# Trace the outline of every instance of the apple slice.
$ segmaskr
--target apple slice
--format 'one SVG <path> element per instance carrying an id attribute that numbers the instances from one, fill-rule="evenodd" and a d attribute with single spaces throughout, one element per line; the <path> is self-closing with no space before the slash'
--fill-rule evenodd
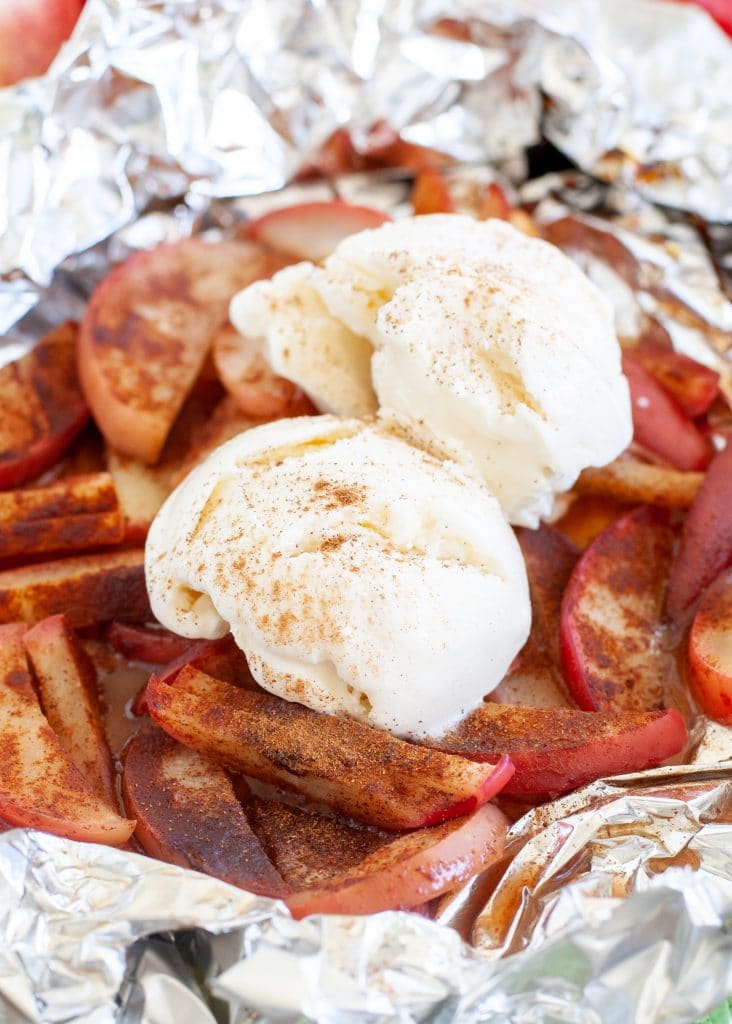
<path id="1" fill-rule="evenodd" d="M 686 508 L 690 506 L 705 475 L 700 472 L 683 471 L 672 468 L 639 461 L 631 458 L 619 458 L 601 468 L 591 467 L 583 471 L 573 487 L 578 494 L 613 499 L 630 504 L 651 504 L 674 508 Z"/>
<path id="2" fill-rule="evenodd" d="M 40 829 L 72 839 L 118 846 L 127 842 L 136 824 L 119 816 L 92 789 L 67 754 L 43 715 L 32 687 L 23 642 L 26 627 L 17 623 L 0 627 L 0 732 L 3 744 L 0 760 L 0 816 L 11 825 Z"/>
<path id="3" fill-rule="evenodd" d="M 654 767 L 683 749 L 689 738 L 682 716 L 674 709 L 651 712 L 590 712 L 567 708 L 544 708 L 486 703 L 469 714 L 454 730 L 429 744 L 439 749 L 481 761 L 495 762 L 505 751 L 515 766 L 515 773 L 503 790 L 504 795 L 537 796 L 550 797 L 603 777 Z"/>
<path id="4" fill-rule="evenodd" d="M 137 821 L 135 836 L 147 853 L 162 860 L 206 873 L 256 894 L 277 898 L 288 892 L 289 888 L 266 854 L 251 828 L 227 772 L 209 759 L 180 744 L 159 729 L 145 728 L 136 734 L 125 747 L 122 792 L 126 809 Z"/>
<path id="5" fill-rule="evenodd" d="M 721 575 L 705 595 L 696 613 L 689 636 L 688 661 L 691 678 L 706 713 L 712 718 L 725 724 L 732 724 L 732 571 Z"/>
<path id="6" fill-rule="evenodd" d="M 47 69 L 64 41 L 69 37 L 82 9 L 83 0 L 5 0 L 0 6 L 0 87 L 7 86 L 26 78 L 43 74 Z"/>
<path id="7" fill-rule="evenodd" d="M 713 448 L 710 441 L 686 415 L 653 377 L 631 357 L 630 350 L 624 350 L 622 358 L 622 366 L 630 387 L 634 433 L 635 440 L 679 470 L 703 470 L 708 465 L 713 454 Z"/>
<path id="8" fill-rule="evenodd" d="M 25 356 L 0 368 L 0 489 L 16 487 L 39 475 L 59 460 L 82 429 L 88 418 L 88 409 L 79 385 L 76 368 L 76 325 L 68 322 L 50 333 Z"/>
<path id="9" fill-rule="evenodd" d="M 443 173 L 438 168 L 428 167 L 419 171 L 415 179 L 410 198 L 415 216 L 439 213 L 450 213 L 455 211 L 455 204 L 450 191 L 449 185 Z"/>
<path id="10" fill-rule="evenodd" d="M 226 325 L 217 335 L 213 345 L 213 357 L 220 379 L 236 403 L 240 411 L 253 419 L 270 419 L 288 415 L 310 415 L 317 411 L 301 390 L 292 382 L 275 374 L 266 361 L 250 340 L 244 337 L 231 325 Z"/>
<path id="11" fill-rule="evenodd" d="M 487 803 L 471 815 L 402 836 L 375 851 L 356 867 L 333 879 L 324 887 L 295 894 L 286 898 L 287 905 L 295 920 L 313 914 L 369 914 L 386 910 L 414 908 L 460 885 L 494 862 L 502 855 L 509 822 L 505 815 L 493 805 Z"/>
<path id="12" fill-rule="evenodd" d="M 169 477 L 172 486 L 176 487 L 187 474 L 209 454 L 223 443 L 253 427 L 259 425 L 261 421 L 244 414 L 232 396 L 227 394 L 216 406 L 206 423 L 194 435 L 190 449 Z M 286 415 L 300 415 L 298 411 L 285 410 Z"/>
<path id="13" fill-rule="evenodd" d="M 502 789 L 514 770 L 504 757 L 492 771 L 479 770 L 477 765 L 464 759 L 412 744 L 355 721 L 324 715 L 264 693 L 235 688 L 187 665 L 176 677 L 172 686 L 152 676 L 145 695 L 149 715 L 164 729 L 181 742 L 237 771 L 309 797 L 357 820 L 398 831 L 434 824 L 467 812 L 483 804 Z"/>
<path id="14" fill-rule="evenodd" d="M 149 626 L 143 626 L 115 621 L 110 623 L 105 633 L 105 639 L 115 651 L 130 659 L 156 665 L 166 665 L 190 651 L 194 641 L 175 634 L 166 629 Z"/>
<path id="15" fill-rule="evenodd" d="M 23 635 L 23 642 L 37 680 L 44 711 L 49 723 L 69 756 L 96 794 L 116 811 L 117 805 L 114 769 L 103 726 L 96 672 L 86 652 L 62 615 L 57 615 L 43 620 Z"/>
<path id="16" fill-rule="evenodd" d="M 635 347 L 625 350 L 625 357 L 643 368 L 647 373 L 651 374 L 671 397 L 675 400 L 685 415 L 693 418 L 706 413 L 719 393 L 720 376 L 715 371 L 682 354 L 651 341 L 643 341 Z"/>
<path id="17" fill-rule="evenodd" d="M 357 865 L 376 850 L 394 840 L 394 833 L 324 814 L 309 807 L 294 806 L 276 799 L 250 795 L 245 804 L 246 813 L 252 828 L 285 881 L 295 890 L 323 885 Z"/>
<path id="18" fill-rule="evenodd" d="M 309 202 L 292 205 L 268 213 L 252 221 L 247 228 L 247 233 L 250 238 L 296 260 L 320 261 L 332 253 L 343 238 L 360 231 L 377 227 L 391 219 L 387 214 L 373 208 L 350 204 L 336 199 L 328 201 Z"/>
<path id="19" fill-rule="evenodd" d="M 240 241 L 208 243 L 199 239 L 189 239 L 135 255 L 105 277 L 90 299 L 79 337 L 79 372 L 84 392 L 102 433 L 116 450 L 149 463 L 155 462 L 186 398 L 195 383 L 215 335 L 226 321 L 229 301 L 238 290 L 272 271 L 272 259 L 262 248 Z"/>
<path id="20" fill-rule="evenodd" d="M 680 546 L 671 568 L 668 591 L 667 612 L 674 621 L 681 621 L 691 609 L 702 593 L 724 569 L 732 563 L 732 443 L 715 456 L 690 508 L 683 528 Z"/>
<path id="21" fill-rule="evenodd" d="M 565 678 L 579 707 L 589 711 L 648 711 L 664 707 L 665 682 L 673 678 L 673 659 L 661 641 L 662 614 L 675 537 L 665 510 L 641 507 L 609 526 L 583 553 L 569 581 L 562 602 L 560 631 Z"/>
<path id="22" fill-rule="evenodd" d="M 107 472 L 89 476 L 62 480 L 45 486 L 0 493 L 0 556 L 37 555 L 66 551 L 78 551 L 89 548 L 118 543 L 123 537 L 123 523 L 112 478 Z"/>
<path id="23" fill-rule="evenodd" d="M 65 613 L 71 626 L 76 628 L 115 618 L 146 622 L 152 619 L 144 578 L 144 553 L 142 548 L 73 557 L 0 571 L 0 623 L 19 620 L 31 624 L 53 615 Z"/>
<path id="24" fill-rule="evenodd" d="M 632 510 L 632 506 L 609 497 L 580 494 L 572 500 L 565 512 L 554 522 L 554 526 L 575 545 L 583 551 L 611 524 Z"/>

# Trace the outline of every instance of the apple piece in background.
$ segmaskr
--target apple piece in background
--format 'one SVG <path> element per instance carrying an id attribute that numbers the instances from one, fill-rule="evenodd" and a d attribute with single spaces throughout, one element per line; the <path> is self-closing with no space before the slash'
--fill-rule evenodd
<path id="1" fill-rule="evenodd" d="M 140 548 L 77 556 L 0 571 L 0 623 L 19 621 L 33 624 L 49 616 L 65 613 L 71 627 L 77 628 L 117 618 L 138 622 L 150 622 L 153 618 L 147 595 L 144 572 L 144 552 Z"/>
<path id="2" fill-rule="evenodd" d="M 732 724 L 732 570 L 721 575 L 707 591 L 695 615 L 689 636 L 688 647 L 688 666 L 692 682 L 706 714 L 717 721 L 728 725 Z"/>
<path id="3" fill-rule="evenodd" d="M 674 350 L 651 341 L 646 340 L 631 348 L 625 349 L 625 358 L 637 364 L 654 377 L 663 388 L 676 402 L 685 415 L 692 418 L 702 415 L 707 412 L 719 394 L 720 377 L 717 372 Z"/>
<path id="4" fill-rule="evenodd" d="M 127 812 L 137 820 L 135 836 L 148 854 L 168 862 L 207 873 L 258 895 L 280 898 L 290 889 L 268 857 L 250 826 L 228 775 L 222 767 L 179 743 L 159 729 L 148 727 L 137 733 L 126 746 L 123 757 L 122 793 Z"/>
<path id="5" fill-rule="evenodd" d="M 355 867 L 334 878 L 326 886 L 285 897 L 287 905 L 295 920 L 313 914 L 367 914 L 393 909 L 408 909 L 417 907 L 465 882 L 501 857 L 509 822 L 505 815 L 492 804 L 486 804 L 470 815 L 402 836 L 381 847 Z"/>
<path id="6" fill-rule="evenodd" d="M 135 824 L 112 811 L 106 802 L 96 794 L 76 767 L 42 713 L 31 683 L 23 641 L 26 626 L 15 623 L 0 627 L 0 733 L 2 737 L 2 756 L 0 760 L 0 818 L 15 826 L 41 829 L 71 839 L 121 846 L 130 838 Z"/>
<path id="7" fill-rule="evenodd" d="M 113 481 L 109 473 L 99 473 L 88 476 L 64 479 L 44 486 L 0 493 L 0 558 L 24 555 L 34 556 L 60 552 L 75 552 L 90 548 L 116 544 L 122 540 L 124 526 Z"/>
<path id="8" fill-rule="evenodd" d="M 284 207 L 263 215 L 248 224 L 246 230 L 250 238 L 294 260 L 309 260 L 317 262 L 330 255 L 345 237 L 363 230 L 377 227 L 392 219 L 386 214 L 373 208 L 351 204 L 336 199 L 328 201 L 307 202 Z"/>
<path id="9" fill-rule="evenodd" d="M 662 622 L 668 575 L 673 553 L 675 534 L 665 510 L 642 506 L 605 529 L 581 556 L 569 580 L 562 603 L 560 631 L 565 680 L 579 707 L 589 711 L 650 711 L 662 708 L 671 697 L 675 676 L 674 657 L 662 642 Z"/>
<path id="10" fill-rule="evenodd" d="M 91 296 L 80 331 L 78 359 L 80 382 L 98 425 L 112 448 L 150 464 L 156 462 L 183 404 L 196 383 L 214 338 L 227 319 L 229 300 L 239 289 L 272 272 L 272 255 L 262 248 L 244 241 L 206 242 L 200 239 L 189 239 L 138 253 L 107 275 Z"/>
<path id="11" fill-rule="evenodd" d="M 584 469 L 574 486 L 575 492 L 582 496 L 609 498 L 629 504 L 651 504 L 671 508 L 687 508 L 691 505 L 704 477 L 703 472 L 683 471 L 630 458 L 621 457 L 603 467 Z"/>
<path id="12" fill-rule="evenodd" d="M 632 510 L 633 506 L 606 496 L 601 496 L 580 494 L 573 498 L 569 506 L 553 524 L 557 529 L 581 550 L 585 549 L 607 528 L 614 522 L 626 515 Z"/>
<path id="13" fill-rule="evenodd" d="M 470 714 L 454 729 L 431 745 L 469 758 L 494 762 L 504 753 L 509 756 L 516 770 L 502 792 L 506 795 L 550 798 L 600 778 L 654 767 L 683 750 L 688 740 L 688 733 L 681 715 L 674 709 L 660 711 L 615 713 L 582 711 L 570 708 L 542 708 L 486 702 Z"/>
<path id="14" fill-rule="evenodd" d="M 83 0 L 4 0 L 0 7 L 0 87 L 11 85 L 23 79 L 44 74 L 63 42 L 70 36 L 83 6 Z"/>
<path id="15" fill-rule="evenodd" d="M 680 545 L 670 571 L 667 605 L 667 612 L 674 621 L 681 622 L 691 610 L 705 588 L 711 584 L 723 569 L 732 564 L 732 443 L 715 456 L 689 510 L 683 527 Z"/>
<path id="16" fill-rule="evenodd" d="M 0 368 L 0 490 L 18 487 L 42 473 L 61 458 L 84 427 L 89 414 L 76 371 L 76 348 L 77 328 L 75 324 L 67 323 L 54 330 L 37 344 L 27 355 Z"/>
<path id="17" fill-rule="evenodd" d="M 196 641 L 175 634 L 166 629 L 152 626 L 136 625 L 124 622 L 112 621 L 105 631 L 105 639 L 114 650 L 132 660 L 139 661 L 154 665 L 167 665 L 189 652 Z"/>
<path id="18" fill-rule="evenodd" d="M 455 204 L 451 194 L 449 184 L 443 173 L 439 169 L 432 167 L 426 167 L 418 172 L 414 182 L 410 198 L 414 215 L 426 215 L 438 213 L 451 213 L 455 211 Z"/>
<path id="19" fill-rule="evenodd" d="M 407 742 L 353 720 L 325 715 L 268 694 L 234 687 L 187 666 L 178 673 L 172 685 L 152 676 L 147 688 L 146 707 L 153 720 L 177 740 L 232 769 L 311 798 L 357 820 L 395 830 L 419 828 L 465 814 L 487 802 L 502 789 L 514 770 L 507 759 L 501 759 L 491 771 L 479 771 L 476 763 Z"/>
<path id="20" fill-rule="evenodd" d="M 698 428 L 650 373 L 631 357 L 632 350 L 624 350 L 622 357 L 622 366 L 630 387 L 634 433 L 635 440 L 679 470 L 704 470 L 708 465 L 714 452 L 711 442 Z"/>
<path id="21" fill-rule="evenodd" d="M 113 809 L 117 810 L 114 767 L 104 732 L 96 672 L 84 649 L 63 615 L 56 615 L 43 620 L 23 635 L 23 642 L 36 677 L 45 715 L 65 750 L 95 793 Z"/>

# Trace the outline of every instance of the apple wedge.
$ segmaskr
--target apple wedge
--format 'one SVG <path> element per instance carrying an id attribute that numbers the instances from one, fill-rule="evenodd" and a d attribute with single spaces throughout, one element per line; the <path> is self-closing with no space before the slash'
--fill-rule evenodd
<path id="1" fill-rule="evenodd" d="M 43 486 L 14 491 L 0 492 L 0 557 L 49 554 L 53 552 L 76 551 L 117 543 L 122 540 L 124 525 L 111 475 L 105 473 L 98 473 L 89 476 L 67 479 Z"/>
<path id="2" fill-rule="evenodd" d="M 670 572 L 667 605 L 667 612 L 674 621 L 682 621 L 703 592 L 725 568 L 732 564 L 732 443 L 715 456 L 690 508 L 682 531 L 681 542 Z"/>
<path id="3" fill-rule="evenodd" d="M 704 470 L 709 463 L 713 454 L 712 444 L 657 381 L 631 355 L 631 350 L 624 350 L 622 358 L 622 367 L 630 388 L 634 433 L 635 440 L 679 470 Z"/>
<path id="4" fill-rule="evenodd" d="M 578 494 L 612 499 L 630 504 L 650 504 L 673 508 L 687 508 L 691 505 L 704 477 L 702 472 L 684 471 L 627 458 L 619 458 L 601 468 L 592 467 L 584 470 L 573 487 Z"/>
<path id="5" fill-rule="evenodd" d="M 505 815 L 493 805 L 487 804 L 468 816 L 405 835 L 378 849 L 354 868 L 331 880 L 326 886 L 288 896 L 285 901 L 294 918 L 299 919 L 312 914 L 368 914 L 386 910 L 414 908 L 460 885 L 494 862 L 502 855 L 509 822 Z"/>
<path id="6" fill-rule="evenodd" d="M 154 665 L 167 665 L 190 651 L 195 641 L 175 634 L 166 629 L 149 626 L 143 626 L 115 621 L 110 623 L 105 632 L 105 639 L 114 650 L 132 660 L 139 661 Z"/>
<path id="7" fill-rule="evenodd" d="M 0 367 L 0 489 L 17 487 L 39 475 L 59 460 L 81 431 L 88 418 L 88 409 L 80 387 L 76 369 L 76 324 L 66 323 L 41 340 L 25 357 Z"/>
<path id="8" fill-rule="evenodd" d="M 2 737 L 2 753 L 0 757 L 0 816 L 11 825 L 40 829 L 72 839 L 118 846 L 127 842 L 136 824 L 119 816 L 94 792 L 66 752 L 42 713 L 31 684 L 23 643 L 24 625 L 10 624 L 0 627 L 0 733 Z"/>
<path id="9" fill-rule="evenodd" d="M 146 590 L 144 572 L 144 553 L 142 548 L 78 556 L 0 571 L 0 624 L 19 620 L 32 624 L 49 616 L 65 613 L 71 626 L 76 628 L 115 618 L 122 618 L 140 622 L 150 621 L 152 617 Z"/>
<path id="10" fill-rule="evenodd" d="M 579 494 L 571 502 L 568 508 L 553 524 L 557 529 L 581 550 L 585 549 L 609 526 L 632 510 L 632 506 L 610 497 Z"/>
<path id="11" fill-rule="evenodd" d="M 295 890 L 320 886 L 357 865 L 376 850 L 394 840 L 394 833 L 324 814 L 309 807 L 294 806 L 276 799 L 264 798 L 250 794 L 245 802 L 245 810 L 252 828 L 285 881 Z"/>
<path id="12" fill-rule="evenodd" d="M 674 678 L 673 658 L 661 641 L 663 609 L 675 537 L 665 510 L 642 506 L 607 528 L 585 551 L 571 575 L 562 602 L 560 631 L 565 678 L 578 707 L 590 711 L 648 711 L 663 708 L 666 699 L 665 684 Z"/>
<path id="13" fill-rule="evenodd" d="M 123 761 L 122 792 L 127 812 L 136 819 L 135 836 L 147 853 L 162 860 L 206 873 L 259 895 L 278 898 L 290 890 L 264 851 L 260 842 L 252 830 L 226 771 L 211 760 L 180 744 L 159 729 L 145 728 L 136 734 L 125 748 Z"/>
<path id="14" fill-rule="evenodd" d="M 391 219 L 388 215 L 373 208 L 351 204 L 336 199 L 328 201 L 310 202 L 297 204 L 270 212 L 252 221 L 247 227 L 247 233 L 250 238 L 296 260 L 320 261 L 332 253 L 342 239 L 363 230 L 377 227 Z"/>
<path id="15" fill-rule="evenodd" d="M 152 676 L 147 688 L 146 701 L 149 716 L 174 738 L 224 765 L 266 782 L 307 796 L 357 820 L 395 830 L 413 829 L 443 821 L 478 808 L 503 788 L 514 770 L 505 757 L 490 771 L 464 759 L 412 744 L 355 721 L 324 715 L 264 693 L 236 688 L 187 666 L 176 677 L 172 686 Z"/>
<path id="16" fill-rule="evenodd" d="M 0 87 L 11 85 L 22 79 L 43 74 L 47 69 L 64 41 L 71 33 L 83 6 L 83 0 L 5 0 L 0 7 Z"/>
<path id="17" fill-rule="evenodd" d="M 57 615 L 43 620 L 23 635 L 23 642 L 36 678 L 45 715 L 65 750 L 95 793 L 113 809 L 117 809 L 114 768 L 103 725 L 96 672 L 91 661 L 63 615 Z"/>
<path id="18" fill-rule="evenodd" d="M 226 321 L 229 301 L 238 290 L 272 271 L 272 258 L 264 249 L 243 241 L 208 243 L 199 239 L 190 239 L 137 254 L 110 273 L 95 290 L 89 302 L 79 337 L 79 374 L 84 392 L 101 431 L 115 450 L 153 464 L 157 460 L 184 401 L 193 388 L 214 337 Z"/>
<path id="19" fill-rule="evenodd" d="M 582 711 L 571 708 L 543 708 L 486 702 L 466 717 L 454 730 L 429 744 L 442 750 L 480 761 L 494 762 L 505 752 L 514 764 L 515 773 L 503 790 L 504 795 L 551 797 L 603 777 L 655 767 L 685 748 L 689 735 L 681 715 L 674 709 L 660 711 L 615 713 Z"/>
<path id="20" fill-rule="evenodd" d="M 640 366 L 655 378 L 664 389 L 676 402 L 686 416 L 694 418 L 706 413 L 719 393 L 720 376 L 717 372 L 674 350 L 649 341 L 642 341 L 635 347 L 625 350 L 626 358 Z"/>
<path id="21" fill-rule="evenodd" d="M 410 198 L 414 214 L 419 215 L 442 213 L 451 213 L 455 211 L 455 205 L 448 182 L 444 175 L 438 168 L 427 167 L 419 171 L 415 179 Z"/>
<path id="22" fill-rule="evenodd" d="M 695 615 L 689 636 L 688 649 L 688 664 L 692 681 L 705 711 L 710 717 L 725 724 L 732 724 L 732 571 L 722 574 L 706 593 Z"/>

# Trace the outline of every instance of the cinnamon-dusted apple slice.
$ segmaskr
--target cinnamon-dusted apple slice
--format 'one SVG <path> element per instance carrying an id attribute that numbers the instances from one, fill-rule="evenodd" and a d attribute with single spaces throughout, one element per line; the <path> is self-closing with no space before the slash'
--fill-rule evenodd
<path id="1" fill-rule="evenodd" d="M 685 520 L 679 549 L 671 567 L 668 592 L 667 610 L 672 619 L 679 622 L 689 612 L 706 587 L 710 585 L 720 572 L 732 563 L 732 443 L 714 457 Z"/>
<path id="2" fill-rule="evenodd" d="M 350 235 L 363 230 L 377 227 L 391 219 L 387 214 L 373 208 L 351 204 L 336 199 L 328 201 L 306 202 L 285 207 L 266 214 L 252 221 L 247 227 L 249 237 L 296 260 L 320 261 L 332 253 L 342 239 Z"/>
<path id="3" fill-rule="evenodd" d="M 664 389 L 672 396 L 686 416 L 695 417 L 703 415 L 710 407 L 719 393 L 720 376 L 717 372 L 674 350 L 647 340 L 640 342 L 637 346 L 625 350 L 625 355 L 628 360 L 637 364 L 654 377 Z"/>
<path id="4" fill-rule="evenodd" d="M 704 477 L 702 472 L 683 471 L 630 458 L 619 458 L 601 468 L 591 467 L 583 471 L 573 487 L 578 494 L 614 499 L 629 504 L 650 504 L 673 508 L 686 508 L 691 505 Z"/>
<path id="5" fill-rule="evenodd" d="M 195 641 L 175 634 L 161 627 L 139 625 L 116 621 L 110 623 L 105 632 L 105 639 L 114 650 L 130 659 L 154 665 L 167 665 L 190 651 Z"/>
<path id="6" fill-rule="evenodd" d="M 105 472 L 92 475 L 62 480 L 44 486 L 0 493 L 0 557 L 23 555 L 39 555 L 53 552 L 74 551 L 118 543 L 123 537 L 123 522 L 112 477 Z"/>
<path id="7" fill-rule="evenodd" d="M 81 431 L 88 418 L 88 409 L 79 384 L 76 367 L 76 324 L 66 323 L 41 340 L 25 357 L 0 367 L 0 489 L 16 487 L 32 479 L 57 462 Z"/>
<path id="8" fill-rule="evenodd" d="M 208 243 L 199 239 L 190 239 L 136 254 L 107 276 L 95 290 L 89 303 L 79 336 L 79 372 L 84 392 L 101 431 L 116 450 L 150 463 L 156 462 L 175 420 L 202 367 L 214 336 L 226 321 L 229 300 L 239 290 L 259 278 L 268 275 L 277 264 L 264 249 L 243 241 Z"/>
<path id="9" fill-rule="evenodd" d="M 695 616 L 689 636 L 688 661 L 691 677 L 705 712 L 711 717 L 726 724 L 732 724 L 732 571 L 722 574 L 705 595 Z"/>
<path id="10" fill-rule="evenodd" d="M 635 440 L 679 470 L 703 470 L 708 465 L 713 454 L 712 442 L 706 437 L 653 377 L 638 363 L 631 358 L 630 350 L 624 350 L 622 358 L 622 366 L 630 387 L 634 433 Z"/>
<path id="11" fill-rule="evenodd" d="M 65 613 L 71 626 L 76 628 L 115 618 L 144 622 L 152 619 L 144 578 L 144 553 L 141 548 L 67 558 L 0 571 L 0 622 L 5 623 L 17 620 L 32 624 L 52 615 Z"/>
<path id="12" fill-rule="evenodd" d="M 654 767 L 681 751 L 689 738 L 682 716 L 674 709 L 661 711 L 616 713 L 582 711 L 571 708 L 543 708 L 486 702 L 470 714 L 453 730 L 429 745 L 476 760 L 493 762 L 505 752 L 515 766 L 515 773 L 502 792 L 507 795 L 551 796 L 583 785 L 598 778 Z"/>
<path id="13" fill-rule="evenodd" d="M 137 821 L 135 836 L 147 853 L 162 860 L 204 872 L 259 895 L 280 897 L 290 890 L 266 854 L 251 828 L 227 772 L 213 761 L 178 743 L 164 732 L 155 728 L 145 728 L 136 734 L 125 747 L 122 791 L 126 809 Z"/>
<path id="14" fill-rule="evenodd" d="M 331 880 L 325 887 L 302 891 L 286 898 L 287 905 L 296 920 L 312 914 L 368 914 L 393 909 L 411 909 L 456 887 L 487 867 L 502 855 L 509 822 L 505 815 L 493 805 L 487 804 L 470 815 L 402 836 L 377 850 L 354 868 Z"/>
<path id="15" fill-rule="evenodd" d="M 457 757 L 412 744 L 355 721 L 321 714 L 264 693 L 235 688 L 187 666 L 176 677 L 172 686 L 152 676 L 145 695 L 148 713 L 161 727 L 181 742 L 231 768 L 268 783 L 301 793 L 357 820 L 397 831 L 435 824 L 479 807 L 502 789 L 514 770 L 505 757 L 491 770 Z"/>
<path id="16" fill-rule="evenodd" d="M 571 576 L 564 595 L 561 613 L 561 642 L 565 676 L 571 692 L 581 709 L 602 711 L 648 711 L 664 707 L 665 684 L 673 679 L 673 659 L 661 641 L 663 609 L 675 537 L 665 510 L 641 507 L 609 526 L 584 552 Z"/>
<path id="17" fill-rule="evenodd" d="M 0 627 L 0 734 L 3 740 L 0 755 L 0 817 L 14 826 L 37 828 L 72 839 L 119 846 L 128 841 L 135 824 L 119 816 L 92 789 L 66 752 L 42 713 L 31 684 L 23 641 L 26 628 L 23 624 L 11 624 Z"/>
<path id="18" fill-rule="evenodd" d="M 113 809 L 117 808 L 114 769 L 103 726 L 96 672 L 94 666 L 63 615 L 57 615 L 43 620 L 23 635 L 23 642 L 37 680 L 44 711 L 50 725 L 76 766 L 97 795 Z"/>

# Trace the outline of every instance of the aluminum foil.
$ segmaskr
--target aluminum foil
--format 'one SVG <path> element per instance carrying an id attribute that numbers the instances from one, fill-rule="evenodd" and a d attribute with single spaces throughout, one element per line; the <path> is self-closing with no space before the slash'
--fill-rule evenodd
<path id="1" fill-rule="evenodd" d="M 92 286 L 128 252 L 196 232 L 225 233 L 243 218 L 295 198 L 292 188 L 276 194 L 337 126 L 349 125 L 357 145 L 367 147 L 373 124 L 385 118 L 407 138 L 477 164 L 450 171 L 468 197 L 471 183 L 501 172 L 542 223 L 614 297 L 619 333 L 634 334 L 654 320 L 677 347 L 729 374 L 732 316 L 722 282 L 729 265 L 729 228 L 700 223 L 683 211 L 721 222 L 732 219 L 732 46 L 701 11 L 654 0 L 527 0 L 440 2 L 433 0 L 207 0 L 88 0 L 81 24 L 46 77 L 0 93 L 0 329 L 0 361 L 17 356 L 48 325 L 81 313 Z M 491 895 L 492 875 L 441 902 L 438 923 L 404 913 L 292 922 L 282 907 L 196 874 L 127 853 L 20 831 L 0 835 L 0 1021 L 167 1022 L 286 1020 L 352 1021 L 685 1022 L 702 1015 L 732 991 L 732 747 L 729 730 L 699 725 L 694 765 L 598 783 L 520 818 L 510 833 L 511 866 Z M 399 173 L 350 177 L 306 189 L 401 211 L 409 185 Z M 569 171 L 526 183 L 526 148 L 547 138 L 593 177 Z"/>

